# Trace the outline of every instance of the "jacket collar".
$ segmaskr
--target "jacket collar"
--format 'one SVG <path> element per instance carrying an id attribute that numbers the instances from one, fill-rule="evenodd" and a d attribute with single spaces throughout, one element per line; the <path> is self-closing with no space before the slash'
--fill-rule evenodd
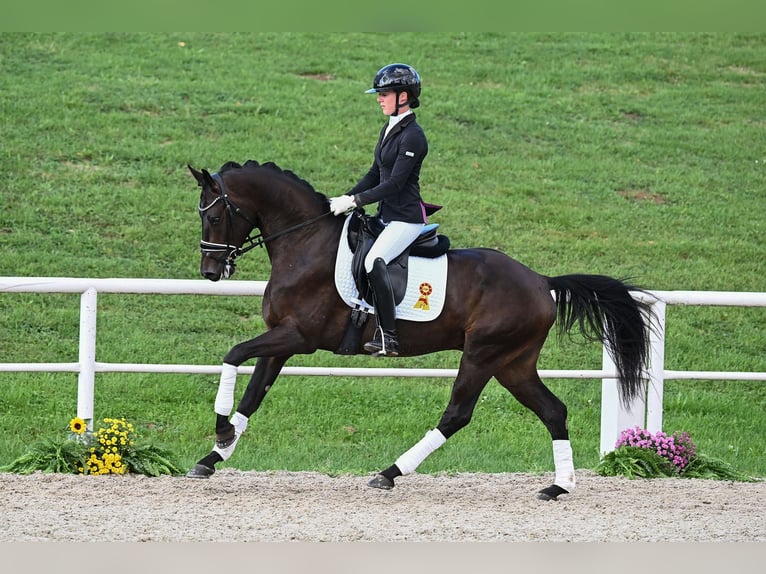
<path id="1" fill-rule="evenodd" d="M 416 117 L 414 112 L 404 117 L 393 126 L 387 136 L 385 136 L 385 131 L 388 126 L 388 122 L 384 125 L 381 131 L 380 139 L 381 143 L 388 140 L 393 135 L 401 131 L 405 127 L 415 121 Z"/>

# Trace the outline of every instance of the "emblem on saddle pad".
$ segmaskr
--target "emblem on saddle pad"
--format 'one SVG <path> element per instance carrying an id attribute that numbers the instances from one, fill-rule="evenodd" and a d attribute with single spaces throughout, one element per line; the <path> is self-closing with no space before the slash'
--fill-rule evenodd
<path id="1" fill-rule="evenodd" d="M 425 282 L 420 284 L 419 288 L 420 296 L 417 302 L 415 303 L 414 308 L 419 309 L 426 311 L 430 310 L 428 299 L 428 297 L 434 292 L 432 287 L 429 283 Z"/>
<path id="2" fill-rule="evenodd" d="M 442 311 L 445 299 L 447 272 L 447 254 L 436 257 L 421 257 L 410 254 L 403 269 L 397 269 L 396 272 L 402 271 L 402 290 L 397 297 L 396 318 L 402 320 L 426 322 L 436 319 Z M 361 296 L 352 269 L 354 255 L 349 244 L 348 229 L 351 219 L 359 216 L 352 212 L 346 219 L 340 238 L 336 260 L 335 281 L 337 291 L 346 304 L 353 309 L 359 309 L 365 313 L 374 314 L 374 306 Z"/>

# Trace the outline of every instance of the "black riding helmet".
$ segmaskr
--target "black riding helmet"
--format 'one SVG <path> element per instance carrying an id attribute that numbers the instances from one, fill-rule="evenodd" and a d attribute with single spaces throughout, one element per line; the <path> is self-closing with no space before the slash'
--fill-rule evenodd
<path id="1" fill-rule="evenodd" d="M 421 91 L 421 80 L 419 75 L 415 69 L 407 64 L 399 63 L 394 63 L 383 67 L 376 74 L 373 81 L 373 87 L 364 93 L 374 93 L 391 90 L 398 94 L 403 91 L 406 91 L 408 95 L 408 105 L 413 109 L 419 107 L 419 98 Z M 399 106 L 397 101 L 397 114 Z"/>

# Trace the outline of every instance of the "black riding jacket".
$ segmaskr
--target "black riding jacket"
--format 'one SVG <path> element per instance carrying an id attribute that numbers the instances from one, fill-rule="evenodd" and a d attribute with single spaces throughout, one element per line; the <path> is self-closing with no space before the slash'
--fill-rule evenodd
<path id="1" fill-rule="evenodd" d="M 384 140 L 385 131 L 388 124 L 384 125 L 374 152 L 374 161 L 368 172 L 361 179 L 346 195 L 353 195 L 357 206 L 362 206 L 379 201 L 377 215 L 386 222 L 399 221 L 410 223 L 426 223 L 426 216 L 419 185 L 419 175 L 422 163 L 428 152 L 427 140 L 413 113 L 407 116 L 395 125 Z"/>

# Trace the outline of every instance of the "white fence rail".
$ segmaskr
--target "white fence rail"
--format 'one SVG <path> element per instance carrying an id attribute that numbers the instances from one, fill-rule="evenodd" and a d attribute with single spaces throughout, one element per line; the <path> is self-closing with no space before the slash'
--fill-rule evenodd
<path id="1" fill-rule="evenodd" d="M 78 393 L 77 416 L 89 420 L 93 418 L 95 378 L 96 372 L 121 372 L 207 374 L 221 373 L 221 365 L 129 364 L 96 362 L 97 293 L 245 296 L 263 296 L 267 281 L 227 281 L 214 283 L 204 280 L 113 278 L 101 279 L 34 277 L 0 277 L 0 293 L 81 293 L 79 361 L 70 363 L 0 363 L 0 372 L 78 372 Z M 649 296 L 640 296 L 651 303 L 657 320 L 651 340 L 650 360 L 647 366 L 647 391 L 644 398 L 632 404 L 629 410 L 623 409 L 618 399 L 615 365 L 604 350 L 601 370 L 540 370 L 540 378 L 557 378 L 602 379 L 601 420 L 601 453 L 612 451 L 621 430 L 638 425 L 654 432 L 662 430 L 663 381 L 670 379 L 766 380 L 766 372 L 673 371 L 664 369 L 666 305 L 679 305 L 766 307 L 766 293 L 679 291 L 652 291 Z M 404 377 L 456 377 L 457 369 L 284 367 L 281 373 L 285 375 Z M 242 366 L 237 371 L 241 374 L 251 374 L 255 368 Z"/>

